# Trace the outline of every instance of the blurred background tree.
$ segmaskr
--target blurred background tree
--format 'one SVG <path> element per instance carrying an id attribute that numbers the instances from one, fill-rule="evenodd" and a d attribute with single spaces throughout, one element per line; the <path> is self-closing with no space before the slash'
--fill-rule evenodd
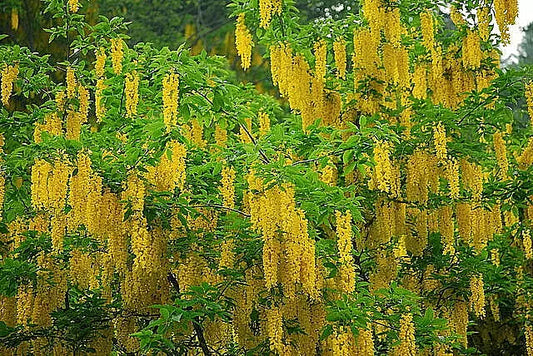
<path id="1" fill-rule="evenodd" d="M 518 49 L 518 54 L 516 57 L 518 65 L 528 65 L 533 64 L 533 23 L 531 23 L 523 29 L 523 34 L 522 41 Z"/>

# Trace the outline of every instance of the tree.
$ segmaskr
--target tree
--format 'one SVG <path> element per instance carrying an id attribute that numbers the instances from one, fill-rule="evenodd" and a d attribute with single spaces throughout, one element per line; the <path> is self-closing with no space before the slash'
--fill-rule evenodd
<path id="1" fill-rule="evenodd" d="M 299 354 L 303 355 L 531 354 L 533 335 L 531 323 L 533 183 L 531 122 L 517 131 L 510 107 L 525 95 L 527 103 L 514 110 L 533 111 L 533 86 L 529 69 L 499 70 L 498 36 L 489 30 L 493 12 L 505 39 L 505 26 L 513 23 L 517 4 L 509 0 L 504 8 L 491 2 L 363 1 L 357 14 L 326 3 L 325 8 L 344 10 L 333 16 L 314 16 L 299 12 L 294 0 L 231 1 L 228 14 L 235 22 L 236 52 L 244 72 L 268 61 L 271 79 L 279 95 L 258 92 L 251 84 L 242 83 L 225 59 L 179 45 L 176 49 L 128 40 L 123 19 L 102 17 L 93 24 L 83 14 L 93 6 L 73 0 L 46 0 L 39 15 L 51 25 L 45 32 L 66 49 L 53 58 L 16 43 L 17 37 L 2 37 L 0 130 L 4 134 L 0 175 L 3 208 L 0 229 L 0 339 L 4 354 L 133 354 L 142 353 L 226 355 Z M 441 20 L 439 5 L 455 5 L 450 15 L 454 27 Z M 260 62 L 252 50 L 260 45 L 265 49 Z"/>
<path id="2" fill-rule="evenodd" d="M 519 46 L 517 60 L 519 65 L 527 65 L 533 63 L 533 22 L 523 29 L 523 34 L 522 41 Z"/>

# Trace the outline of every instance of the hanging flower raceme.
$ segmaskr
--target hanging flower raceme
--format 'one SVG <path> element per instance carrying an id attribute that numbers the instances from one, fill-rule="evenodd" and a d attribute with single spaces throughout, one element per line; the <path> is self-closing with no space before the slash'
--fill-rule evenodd
<path id="1" fill-rule="evenodd" d="M 54 113 L 49 113 L 45 115 L 44 123 L 36 123 L 34 133 L 34 143 L 42 143 L 42 135 L 41 137 L 42 132 L 46 132 L 50 135 L 54 136 L 58 136 L 62 134 L 62 124 L 61 119 L 57 113 L 53 112 Z"/>
<path id="2" fill-rule="evenodd" d="M 18 75 L 19 71 L 19 67 L 18 63 L 13 65 L 7 65 L 2 69 L 1 74 L 1 99 L 4 106 L 7 106 L 11 95 L 13 90 L 13 84 Z"/>
<path id="3" fill-rule="evenodd" d="M 276 352 L 281 355 L 285 353 L 287 348 L 283 342 L 283 324 L 282 315 L 279 307 L 273 307 L 266 310 L 266 324 L 267 334 L 269 338 L 270 349 Z"/>
<path id="4" fill-rule="evenodd" d="M 65 90 L 60 90 L 56 92 L 55 97 L 56 108 L 59 113 L 61 113 L 65 110 L 66 102 L 66 95 Z"/>
<path id="5" fill-rule="evenodd" d="M 531 237 L 531 233 L 529 229 L 525 229 L 522 233 L 522 241 L 526 259 L 533 259 L 533 245 Z"/>
<path id="6" fill-rule="evenodd" d="M 429 52 L 431 50 L 435 47 L 435 27 L 434 22 L 433 15 L 428 9 L 420 14 L 421 30 L 422 32 L 423 44 Z"/>
<path id="7" fill-rule="evenodd" d="M 527 104 L 528 112 L 530 117 L 531 123 L 532 126 L 533 124 L 533 82 L 530 82 L 525 85 L 525 96 Z"/>
<path id="8" fill-rule="evenodd" d="M 315 78 L 322 82 L 325 80 L 326 72 L 326 64 L 327 48 L 327 44 L 325 40 L 322 39 L 315 42 L 314 46 L 315 68 Z"/>
<path id="9" fill-rule="evenodd" d="M 483 56 L 482 49 L 481 51 L 480 37 L 478 32 L 474 30 L 467 30 L 467 36 L 463 38 L 462 57 L 463 66 L 468 69 L 475 69 L 480 67 Z"/>
<path id="10" fill-rule="evenodd" d="M 97 78 L 100 78 L 104 76 L 105 72 L 105 64 L 107 56 L 105 50 L 105 48 L 101 47 L 94 51 L 96 52 L 95 53 L 96 60 L 95 63 L 95 73 Z"/>
<path id="11" fill-rule="evenodd" d="M 234 184 L 236 172 L 232 167 L 225 166 L 222 170 L 222 175 L 220 191 L 223 199 L 224 205 L 226 207 L 233 209 L 235 205 L 235 189 Z"/>
<path id="12" fill-rule="evenodd" d="M 186 165 L 185 161 L 187 152 L 186 147 L 182 144 L 176 141 L 172 141 L 167 144 L 167 149 L 163 154 L 158 164 L 154 167 L 150 166 L 146 167 L 147 170 L 146 177 L 150 183 L 154 185 L 157 191 L 164 191 L 173 192 L 176 187 L 183 191 L 186 175 L 185 171 Z"/>
<path id="13" fill-rule="evenodd" d="M 81 84 L 79 84 L 78 87 L 78 95 L 79 107 L 78 111 L 81 119 L 81 124 L 86 123 L 88 119 L 89 107 L 89 101 L 90 97 L 89 90 Z"/>
<path id="14" fill-rule="evenodd" d="M 524 332 L 526 340 L 526 351 L 528 356 L 533 356 L 533 327 L 529 324 L 525 326 L 525 330 Z"/>
<path id="15" fill-rule="evenodd" d="M 346 42 L 343 38 L 339 38 L 334 42 L 333 46 L 334 56 L 336 67 L 336 74 L 337 78 L 344 79 L 346 78 L 346 68 L 347 64 L 346 55 Z"/>
<path id="16" fill-rule="evenodd" d="M 452 158 L 446 162 L 445 167 L 445 174 L 448 181 L 449 193 L 449 197 L 452 199 L 458 199 L 460 191 L 459 176 L 459 165 L 456 159 Z"/>
<path id="17" fill-rule="evenodd" d="M 281 283 L 285 295 L 292 300 L 296 296 L 297 285 L 301 285 L 302 290 L 312 298 L 316 298 L 318 292 L 316 286 L 315 244 L 308 234 L 307 220 L 302 210 L 296 208 L 294 197 L 294 187 L 285 183 L 281 189 L 278 185 L 264 191 L 262 181 L 250 173 L 248 177 L 249 190 L 247 197 L 253 228 L 262 234 L 264 242 L 263 251 L 263 268 L 266 287 L 271 288 Z"/>
<path id="18" fill-rule="evenodd" d="M 344 214 L 338 211 L 335 212 L 337 226 L 336 230 L 337 238 L 337 243 L 341 265 L 339 273 L 341 284 L 341 290 L 345 293 L 352 293 L 355 289 L 355 270 L 353 261 L 353 257 L 351 253 L 353 248 L 352 241 L 352 231 L 351 222 L 352 218 L 349 210 Z"/>
<path id="19" fill-rule="evenodd" d="M 245 23 L 245 13 L 240 13 L 237 19 L 236 30 L 235 34 L 236 38 L 235 37 L 237 52 L 241 59 L 241 65 L 244 70 L 246 70 L 250 67 L 251 63 L 251 57 L 253 44 L 252 36 Z"/>
<path id="20" fill-rule="evenodd" d="M 417 352 L 416 350 L 415 337 L 415 332 L 412 314 L 402 314 L 400 321 L 400 325 L 399 338 L 400 344 L 396 347 L 394 351 L 394 355 L 401 356 L 416 356 Z"/>
<path id="21" fill-rule="evenodd" d="M 437 158 L 442 162 L 444 162 L 447 158 L 447 150 L 446 145 L 447 143 L 446 132 L 442 122 L 439 122 L 434 128 L 434 141 L 436 153 Z"/>
<path id="22" fill-rule="evenodd" d="M 500 31 L 501 43 L 505 45 L 509 43 L 510 39 L 509 28 L 510 25 L 514 25 L 518 14 L 518 0 L 494 0 L 494 10 L 496 22 L 498 25 Z"/>
<path id="23" fill-rule="evenodd" d="M 282 6 L 282 0 L 259 0 L 260 25 L 263 28 L 267 28 L 270 24 L 271 21 L 274 14 L 281 14 Z"/>
<path id="24" fill-rule="evenodd" d="M 498 131 L 493 135 L 493 141 L 494 149 L 500 171 L 500 177 L 503 179 L 507 179 L 508 175 L 509 165 L 507 154 L 506 144 L 503 138 L 503 134 Z"/>
<path id="25" fill-rule="evenodd" d="M 176 73 L 169 73 L 164 76 L 163 82 L 163 111 L 164 121 L 168 132 L 176 125 L 177 121 L 178 104 L 179 88 L 179 75 Z"/>
<path id="26" fill-rule="evenodd" d="M 415 69 L 413 75 L 413 88 L 412 93 L 415 98 L 420 99 L 425 99 L 427 96 L 427 70 L 426 66 L 420 64 L 415 66 Z"/>
<path id="27" fill-rule="evenodd" d="M 66 71 L 66 87 L 67 85 L 66 92 L 67 96 L 69 99 L 74 97 L 76 93 L 77 83 L 74 70 L 71 66 L 69 66 Z"/>
<path id="28" fill-rule="evenodd" d="M 104 106 L 103 99 L 103 92 L 107 87 L 104 82 L 104 79 L 98 79 L 97 81 L 95 95 L 95 109 L 97 120 L 100 121 L 104 118 L 106 111 L 105 104 Z"/>
<path id="29" fill-rule="evenodd" d="M 11 13 L 11 27 L 13 31 L 17 31 L 19 26 L 19 16 L 18 9 L 16 8 L 12 8 Z"/>
<path id="30" fill-rule="evenodd" d="M 483 277 L 480 273 L 471 277 L 470 282 L 470 289 L 471 293 L 470 302 L 471 308 L 475 314 L 479 318 L 483 318 L 485 315 L 485 299 Z"/>
<path id="31" fill-rule="evenodd" d="M 81 132 L 81 126 L 83 119 L 80 113 L 72 110 L 69 110 L 67 114 L 66 121 L 66 132 L 65 137 L 69 140 L 79 140 Z"/>
<path id="32" fill-rule="evenodd" d="M 489 39 L 490 33 L 490 27 L 491 17 L 490 10 L 491 10 L 489 6 L 482 6 L 478 8 L 477 13 L 479 32 L 480 37 L 482 41 L 486 41 Z"/>
<path id="33" fill-rule="evenodd" d="M 3 207 L 5 192 L 5 174 L 4 172 L 0 172 L 0 217 L 3 211 Z M 4 154 L 3 148 L 5 140 L 3 134 L 0 134 L 0 154 Z M 4 158 L 0 157 L 0 168 L 3 164 L 3 159 Z"/>
<path id="34" fill-rule="evenodd" d="M 377 189 L 386 192 L 390 192 L 393 182 L 393 170 L 392 163 L 390 157 L 392 146 L 390 143 L 383 141 L 379 141 L 374 145 L 374 149 L 373 149 L 375 165 L 374 172 L 372 178 L 372 185 Z"/>
<path id="35" fill-rule="evenodd" d="M 139 99 L 139 76 L 135 71 L 127 74 L 125 78 L 125 98 L 126 116 L 131 118 L 137 114 L 137 107 Z"/>
<path id="36" fill-rule="evenodd" d="M 268 114 L 263 111 L 258 112 L 259 130 L 260 136 L 263 136 L 267 134 L 270 130 L 270 118 Z"/>
<path id="37" fill-rule="evenodd" d="M 124 53 L 124 52 L 123 48 L 124 44 L 123 40 L 119 38 L 114 38 L 116 39 L 111 39 L 111 50 L 112 64 L 113 70 L 115 74 L 120 75 L 122 71 L 122 64 Z"/>

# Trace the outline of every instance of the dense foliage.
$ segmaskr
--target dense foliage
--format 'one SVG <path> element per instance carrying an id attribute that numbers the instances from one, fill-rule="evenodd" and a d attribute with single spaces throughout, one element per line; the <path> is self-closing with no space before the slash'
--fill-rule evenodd
<path id="1" fill-rule="evenodd" d="M 2 10 L 10 15 L 10 35 L 0 35 L 1 104 L 0 109 L 2 219 L 0 225 L 0 353 L 38 355 L 92 354 L 245 355 L 403 355 L 533 354 L 532 298 L 533 140 L 533 74 L 529 68 L 500 70 L 498 44 L 508 40 L 508 27 L 517 18 L 516 0 L 457 1 L 365 0 L 353 8 L 323 5 L 337 12 L 335 16 L 315 16 L 299 12 L 293 0 L 235 0 L 228 5 L 235 27 L 235 48 L 226 42 L 225 52 L 238 54 L 243 71 L 268 63 L 271 84 L 277 88 L 277 95 L 262 94 L 254 85 L 241 83 L 225 58 L 183 45 L 174 50 L 142 42 L 130 46 L 122 18 L 95 17 L 90 4 L 73 0 L 45 0 L 36 7 L 43 26 L 37 47 L 18 46 L 20 2 L 12 0 Z M 448 12 L 453 26 L 437 15 Z M 501 36 L 492 28 L 493 17 Z"/>

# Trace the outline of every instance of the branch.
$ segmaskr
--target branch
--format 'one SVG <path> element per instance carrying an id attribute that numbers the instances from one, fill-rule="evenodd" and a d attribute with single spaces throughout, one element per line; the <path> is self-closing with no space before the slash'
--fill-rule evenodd
<path id="1" fill-rule="evenodd" d="M 211 356 L 212 354 L 206 341 L 204 335 L 199 316 L 196 316 L 193 321 L 192 324 L 196 334 L 199 343 L 199 347 L 201 348 L 205 356 Z M 176 278 L 171 271 L 167 276 L 167 278 L 170 283 L 179 294 L 180 290 L 178 282 Z M 187 307 L 186 310 L 192 310 L 192 307 Z"/>
<path id="2" fill-rule="evenodd" d="M 190 207 L 195 208 L 215 208 L 222 209 L 235 212 L 245 217 L 250 217 L 250 215 L 244 212 L 237 209 L 232 208 L 221 205 L 215 204 L 206 204 L 204 205 L 194 205 Z"/>

